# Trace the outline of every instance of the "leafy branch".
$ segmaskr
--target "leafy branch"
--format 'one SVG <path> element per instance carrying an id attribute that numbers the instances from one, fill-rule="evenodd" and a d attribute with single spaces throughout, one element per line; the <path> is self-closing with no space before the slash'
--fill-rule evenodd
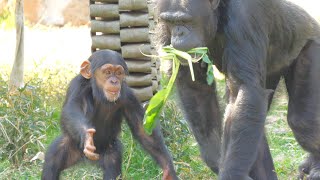
<path id="1" fill-rule="evenodd" d="M 152 97 L 150 101 L 144 117 L 144 127 L 147 133 L 151 134 L 156 125 L 156 121 L 159 117 L 160 113 L 162 110 L 170 94 L 174 84 L 176 78 L 179 71 L 180 63 L 179 58 L 183 58 L 183 59 L 187 60 L 190 70 L 192 80 L 195 81 L 195 78 L 192 63 L 196 63 L 202 59 L 206 63 L 208 64 L 207 75 L 207 82 L 210 86 L 212 84 L 214 79 L 213 70 L 213 64 L 210 60 L 207 54 L 209 48 L 203 47 L 194 48 L 186 52 L 175 49 L 171 46 L 166 46 L 162 48 L 159 56 L 160 60 L 172 60 L 173 62 L 172 75 L 167 85 L 163 85 L 163 89 L 159 91 Z M 198 58 L 194 58 L 190 55 L 194 55 L 194 57 L 200 57 Z"/>

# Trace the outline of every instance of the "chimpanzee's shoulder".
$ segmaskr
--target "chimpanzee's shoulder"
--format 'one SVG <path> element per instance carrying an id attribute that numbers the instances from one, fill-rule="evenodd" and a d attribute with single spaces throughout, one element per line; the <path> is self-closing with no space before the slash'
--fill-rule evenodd
<path id="1" fill-rule="evenodd" d="M 128 103 L 135 104 L 139 102 L 132 89 L 125 83 L 123 83 L 121 90 L 121 94 L 120 98 L 123 102 Z"/>

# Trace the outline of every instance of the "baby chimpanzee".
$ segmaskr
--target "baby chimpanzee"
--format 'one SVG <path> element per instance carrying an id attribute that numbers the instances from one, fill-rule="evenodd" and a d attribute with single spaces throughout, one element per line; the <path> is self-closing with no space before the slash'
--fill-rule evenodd
<path id="1" fill-rule="evenodd" d="M 117 52 L 109 50 L 101 50 L 92 54 L 90 58 L 82 63 L 81 68 L 81 74 L 77 76 L 71 81 L 63 108 L 61 118 L 62 135 L 53 142 L 46 154 L 42 175 L 42 179 L 48 180 L 59 179 L 60 172 L 75 164 L 85 157 L 91 160 L 98 162 L 104 172 L 104 179 L 112 179 L 121 178 L 121 166 L 122 152 L 121 143 L 118 137 L 121 127 L 121 123 L 124 116 L 132 132 L 134 137 L 140 142 L 143 147 L 153 158 L 163 170 L 163 179 L 177 179 L 172 160 L 164 144 L 159 128 L 155 129 L 152 135 L 148 137 L 143 128 L 142 122 L 144 114 L 144 110 L 126 83 L 125 78 L 128 73 L 128 69 L 124 60 Z"/>

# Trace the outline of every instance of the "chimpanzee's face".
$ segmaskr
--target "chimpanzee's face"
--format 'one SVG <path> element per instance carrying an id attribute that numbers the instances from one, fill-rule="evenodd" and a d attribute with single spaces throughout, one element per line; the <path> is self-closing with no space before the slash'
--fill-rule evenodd
<path id="1" fill-rule="evenodd" d="M 207 46 L 208 38 L 214 36 L 217 28 L 217 18 L 213 10 L 217 7 L 218 0 L 158 0 L 156 15 L 158 17 L 159 23 L 158 30 L 160 34 L 159 37 L 163 44 L 164 45 L 172 44 L 174 48 L 186 51 L 196 47 L 200 47 Z"/>
<path id="2" fill-rule="evenodd" d="M 102 91 L 106 99 L 110 102 L 115 102 L 120 96 L 121 86 L 123 81 L 125 77 L 125 73 L 124 69 L 121 65 L 105 64 L 99 68 L 94 72 L 94 76 L 96 84 L 100 90 L 101 93 Z"/>
<path id="3" fill-rule="evenodd" d="M 93 97 L 97 100 L 101 102 L 114 102 L 119 99 L 121 94 L 121 90 L 126 74 L 128 74 L 128 69 L 124 60 L 119 54 L 113 51 L 109 50 L 99 50 L 91 55 L 89 59 L 84 61 L 81 65 L 81 69 L 80 72 L 83 77 L 89 80 L 90 85 L 92 90 Z"/>

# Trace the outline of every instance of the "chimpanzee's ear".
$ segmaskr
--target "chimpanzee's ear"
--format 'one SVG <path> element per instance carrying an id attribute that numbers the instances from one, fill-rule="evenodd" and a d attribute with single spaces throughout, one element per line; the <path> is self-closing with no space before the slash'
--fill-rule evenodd
<path id="1" fill-rule="evenodd" d="M 86 60 L 81 64 L 81 67 L 80 72 L 83 77 L 87 79 L 90 79 L 92 75 L 91 72 L 91 65 L 90 61 Z"/>
<path id="2" fill-rule="evenodd" d="M 211 4 L 212 9 L 215 9 L 219 6 L 220 0 L 209 0 Z"/>

